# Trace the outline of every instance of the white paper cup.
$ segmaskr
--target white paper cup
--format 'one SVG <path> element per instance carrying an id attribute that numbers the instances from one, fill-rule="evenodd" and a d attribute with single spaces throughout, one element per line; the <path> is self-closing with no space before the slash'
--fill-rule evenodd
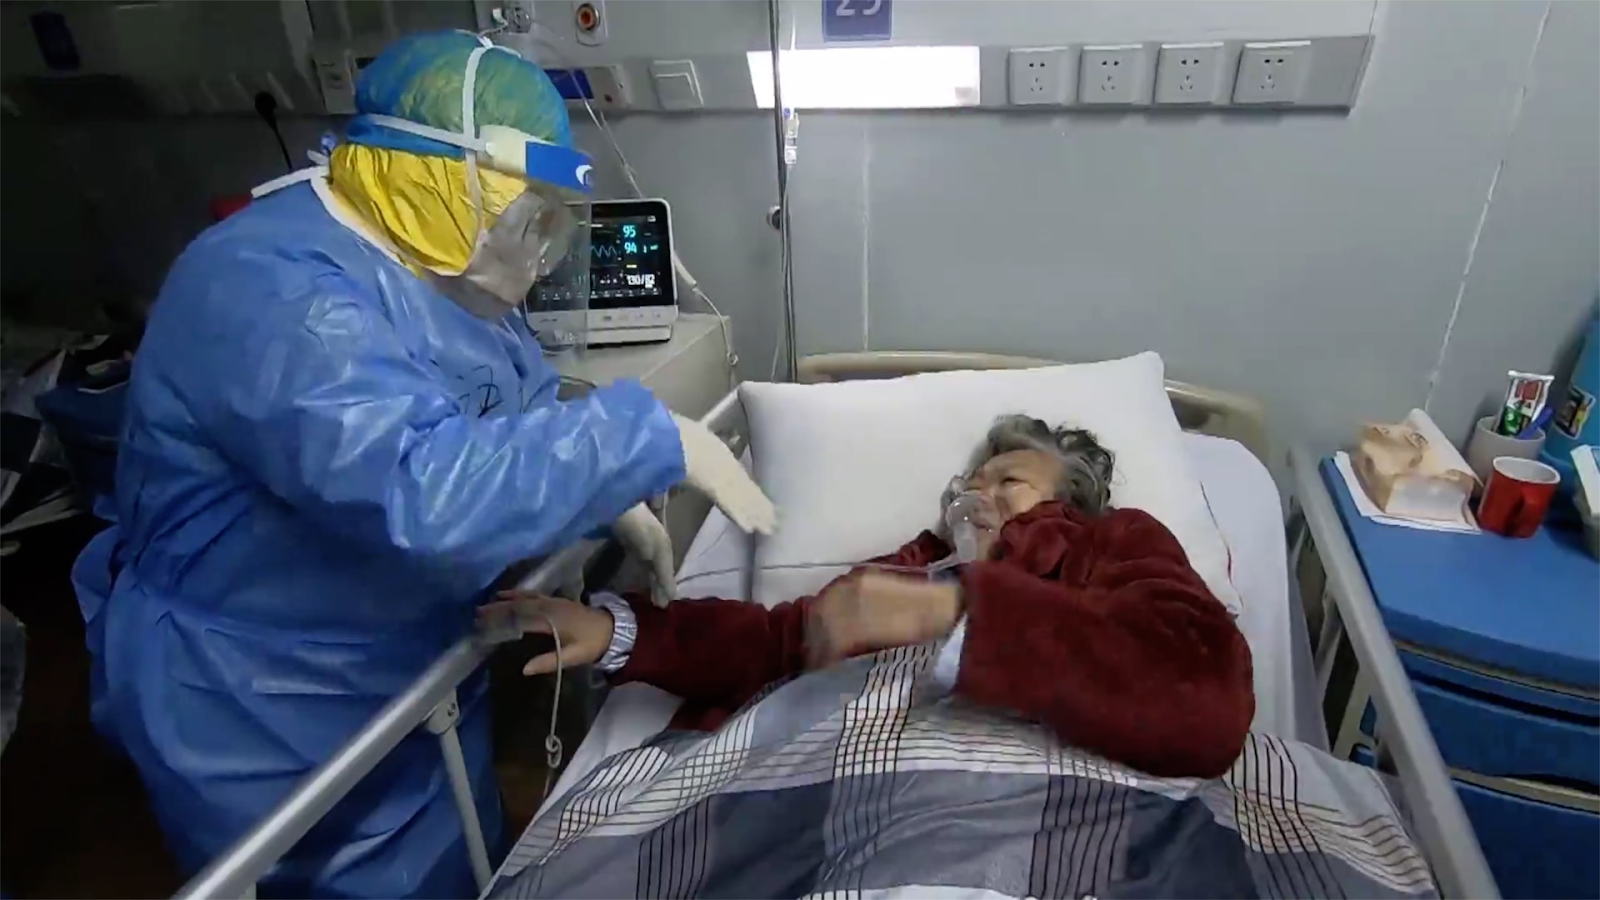
<path id="1" fill-rule="evenodd" d="M 1544 429 L 1539 429 L 1532 438 L 1522 439 L 1500 435 L 1494 431 L 1495 415 L 1478 419 L 1472 438 L 1468 444 L 1466 456 L 1468 466 L 1479 479 L 1479 491 L 1485 486 L 1493 473 L 1495 460 L 1504 457 L 1512 457 L 1520 459 L 1533 459 L 1538 456 L 1546 437 Z"/>

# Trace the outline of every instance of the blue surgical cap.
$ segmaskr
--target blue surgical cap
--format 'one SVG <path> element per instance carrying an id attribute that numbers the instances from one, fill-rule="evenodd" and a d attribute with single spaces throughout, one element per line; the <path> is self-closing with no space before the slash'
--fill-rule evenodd
<path id="1" fill-rule="evenodd" d="M 469 56 L 482 44 L 476 36 L 458 30 L 407 36 L 390 45 L 358 75 L 355 101 L 358 114 L 345 130 L 347 141 L 421 154 L 461 158 L 462 148 L 374 124 L 364 117 L 383 114 L 458 133 L 462 127 L 461 92 Z M 573 146 L 564 99 L 541 68 L 511 52 L 497 49 L 484 53 L 478 65 L 474 90 L 474 123 L 510 127 L 561 147 Z"/>

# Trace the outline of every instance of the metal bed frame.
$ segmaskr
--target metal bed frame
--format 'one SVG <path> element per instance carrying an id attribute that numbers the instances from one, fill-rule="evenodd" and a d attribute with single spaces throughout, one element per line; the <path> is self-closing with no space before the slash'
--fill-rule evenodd
<path id="1" fill-rule="evenodd" d="M 1355 677 L 1368 689 L 1381 727 L 1377 750 L 1379 769 L 1396 773 L 1413 828 L 1434 872 L 1444 897 L 1500 897 L 1500 893 L 1390 637 L 1358 559 L 1319 472 L 1319 457 L 1303 446 L 1290 450 L 1289 461 L 1294 492 L 1288 523 L 1291 583 L 1302 563 L 1307 574 L 1323 576 L 1320 636 L 1312 660 L 1326 709 L 1336 660 L 1344 647 L 1353 651 L 1359 667 Z"/>
<path id="2" fill-rule="evenodd" d="M 1330 499 L 1319 485 L 1315 457 L 1299 447 L 1289 455 L 1296 496 L 1289 522 L 1291 562 L 1313 546 L 1326 569 L 1327 607 L 1316 665 L 1321 691 L 1328 691 L 1325 667 L 1341 640 L 1352 646 L 1385 728 L 1379 763 L 1392 765 L 1420 842 L 1444 896 L 1498 897 L 1493 879 Z M 438 736 L 476 880 L 481 892 L 492 873 L 456 731 L 456 687 L 486 660 L 491 649 L 470 635 L 449 648 L 338 751 L 303 780 L 275 809 L 179 890 L 178 898 L 253 898 L 257 881 L 402 740 L 421 726 Z M 960 369 L 1028 368 L 1061 364 L 1053 360 L 951 352 L 832 353 L 806 357 L 798 365 L 799 381 L 809 383 Z M 1239 395 L 1168 381 L 1166 390 L 1185 429 L 1236 439 L 1266 463 L 1268 459 L 1259 403 Z M 520 588 L 557 595 L 572 585 L 603 544 L 585 540 L 555 553 L 519 582 Z M 726 396 L 700 421 L 739 451 L 748 432 L 737 389 Z"/>

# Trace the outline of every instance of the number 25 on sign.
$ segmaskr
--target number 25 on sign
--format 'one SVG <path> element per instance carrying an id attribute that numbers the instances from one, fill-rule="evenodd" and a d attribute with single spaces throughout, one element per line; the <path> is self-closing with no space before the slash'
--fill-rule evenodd
<path id="1" fill-rule="evenodd" d="M 891 35 L 892 11 L 892 0 L 822 0 L 823 42 L 878 41 L 888 40 Z"/>

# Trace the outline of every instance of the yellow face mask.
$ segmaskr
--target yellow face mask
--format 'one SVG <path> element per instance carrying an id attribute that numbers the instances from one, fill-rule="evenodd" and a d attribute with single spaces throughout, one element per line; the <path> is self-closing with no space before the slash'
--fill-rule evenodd
<path id="1" fill-rule="evenodd" d="M 459 273 L 466 267 L 474 250 L 479 224 L 469 193 L 465 163 L 458 159 L 413 154 L 391 149 L 346 143 L 334 148 L 329 161 L 329 182 L 336 196 L 353 208 L 368 223 L 419 264 L 441 274 Z M 526 179 L 477 167 L 485 213 L 484 228 L 488 228 L 507 207 L 528 189 Z"/>

